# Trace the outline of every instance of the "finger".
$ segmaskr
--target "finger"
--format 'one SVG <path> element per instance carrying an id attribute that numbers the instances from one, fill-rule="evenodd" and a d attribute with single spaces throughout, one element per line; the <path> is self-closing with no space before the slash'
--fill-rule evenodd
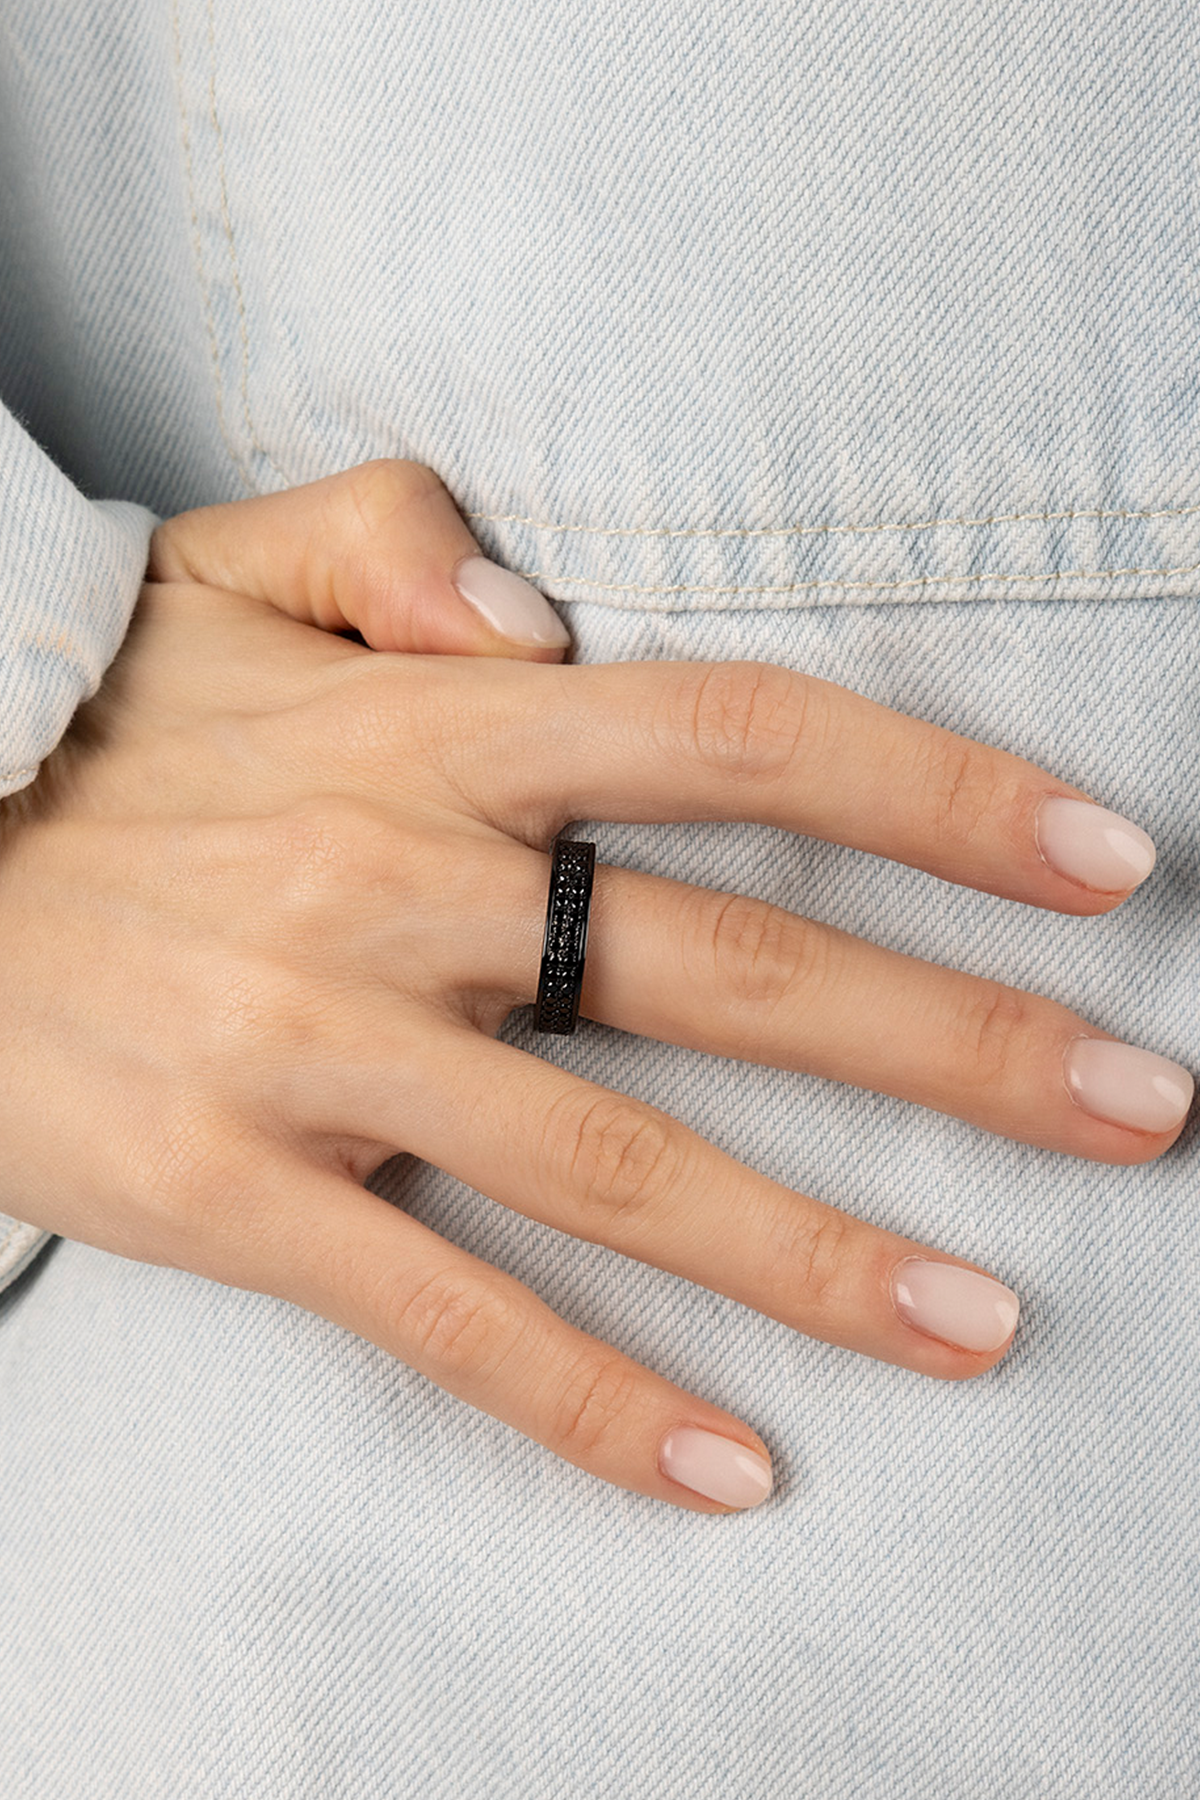
<path id="1" fill-rule="evenodd" d="M 446 747 L 456 781 L 491 818 L 503 818 L 539 849 L 566 819 L 661 821 L 716 819 L 760 822 L 848 845 L 926 870 L 947 880 L 1067 913 L 1106 912 L 1151 871 L 1155 848 L 1144 832 L 1023 759 L 896 712 L 836 685 L 768 663 L 644 663 L 590 665 L 552 671 L 476 670 L 492 682 L 483 695 L 497 712 L 505 754 L 480 761 L 477 744 Z"/>
<path id="2" fill-rule="evenodd" d="M 698 1512 L 724 1512 L 758 1504 L 771 1489 L 770 1456 L 760 1438 L 736 1417 L 684 1391 L 596 1338 L 568 1324 L 519 1282 L 441 1238 L 394 1207 L 354 1184 L 303 1164 L 253 1199 L 254 1233 L 241 1229 L 222 1279 L 282 1297 L 349 1329 L 388 1352 L 455 1396 L 507 1423 L 573 1464 L 619 1487 Z"/>
<path id="3" fill-rule="evenodd" d="M 588 1017 L 648 1037 L 754 1063 L 800 1071 L 889 1094 L 1023 1142 L 1105 1162 L 1137 1164 L 1161 1154 L 1178 1137 L 1193 1098 L 1193 1078 L 1179 1064 L 1116 1040 L 1045 997 L 902 955 L 758 900 L 610 868 L 597 868 L 581 1011 Z M 528 970 L 526 996 L 536 993 L 536 969 Z"/>
<path id="4" fill-rule="evenodd" d="M 1157 1157 L 1177 1138 L 1189 1110 L 1195 1086 L 1187 1069 L 1149 1051 L 1121 1043 L 1053 1000 L 885 949 L 763 901 L 597 864 L 581 1008 L 584 1017 L 642 1036 L 722 1056 L 815 1075 L 882 1092 L 963 1119 L 1000 1135 L 1093 1160 L 1134 1165 Z M 540 969 L 548 858 L 525 850 L 498 850 L 464 838 L 447 864 L 446 908 L 469 914 L 478 893 L 490 894 L 488 929 L 452 939 L 454 955 L 436 963 L 440 980 L 465 992 L 506 995 L 510 1007 L 534 1000 Z M 425 966 L 435 964 L 437 946 L 422 949 Z"/>
<path id="5" fill-rule="evenodd" d="M 570 638 L 550 603 L 528 582 L 484 558 L 442 482 L 428 469 L 415 463 L 381 460 L 284 492 L 188 512 L 161 525 L 152 540 L 149 576 L 154 581 L 194 581 L 269 601 L 293 617 L 329 630 L 357 629 L 372 649 L 558 661 Z"/>
<path id="6" fill-rule="evenodd" d="M 433 1026 L 423 1034 L 420 1059 L 382 1023 L 368 1038 L 370 1053 L 325 1074 L 311 1115 L 384 1147 L 402 1145 L 503 1204 L 580 1238 L 600 1243 L 733 1298 L 811 1336 L 934 1376 L 955 1379 L 976 1375 L 998 1361 L 1015 1329 L 1018 1301 L 1008 1288 L 965 1263 L 859 1220 L 749 1170 L 658 1109 L 603 1088 L 466 1027 Z"/>

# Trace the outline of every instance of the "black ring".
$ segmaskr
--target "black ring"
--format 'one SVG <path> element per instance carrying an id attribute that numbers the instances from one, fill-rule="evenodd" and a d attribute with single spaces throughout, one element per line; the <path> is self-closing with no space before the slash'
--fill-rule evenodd
<path id="1" fill-rule="evenodd" d="M 590 902 L 592 894 L 596 849 L 594 844 L 559 837 L 553 845 L 542 961 L 534 1017 L 534 1030 L 565 1035 L 575 1032 L 584 972 Z"/>

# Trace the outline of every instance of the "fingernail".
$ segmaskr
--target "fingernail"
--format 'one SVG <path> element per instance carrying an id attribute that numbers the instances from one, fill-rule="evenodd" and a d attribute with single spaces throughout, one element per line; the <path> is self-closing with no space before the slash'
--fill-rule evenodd
<path id="1" fill-rule="evenodd" d="M 771 1491 L 773 1483 L 771 1466 L 761 1455 L 723 1436 L 697 1428 L 676 1428 L 664 1438 L 659 1449 L 659 1467 L 663 1474 L 704 1497 L 738 1508 L 750 1508 L 765 1500 Z"/>
<path id="2" fill-rule="evenodd" d="M 474 608 L 498 634 L 521 646 L 564 647 L 571 641 L 566 628 L 544 596 L 523 578 L 479 555 L 466 558 L 457 565 L 452 575 L 453 584 L 464 600 Z"/>
<path id="3" fill-rule="evenodd" d="M 1042 859 L 1056 872 L 1087 887 L 1104 892 L 1124 892 L 1144 881 L 1154 867 L 1156 852 L 1153 841 L 1142 829 L 1118 814 L 1092 803 L 1063 796 L 1052 796 L 1041 803 L 1035 822 L 1035 837 Z"/>
<path id="4" fill-rule="evenodd" d="M 892 1276 L 892 1299 L 900 1318 L 921 1332 L 968 1351 L 990 1351 L 1005 1343 L 1017 1325 L 1020 1303 L 1016 1294 L 1005 1285 L 981 1273 L 954 1265 L 909 1257 L 898 1265 Z"/>
<path id="5" fill-rule="evenodd" d="M 1071 1099 L 1085 1111 L 1106 1122 L 1151 1132 L 1162 1132 L 1176 1127 L 1188 1113 L 1195 1086 L 1191 1074 L 1176 1062 L 1121 1042 L 1077 1037 L 1067 1047 L 1064 1057 L 1064 1076 Z"/>

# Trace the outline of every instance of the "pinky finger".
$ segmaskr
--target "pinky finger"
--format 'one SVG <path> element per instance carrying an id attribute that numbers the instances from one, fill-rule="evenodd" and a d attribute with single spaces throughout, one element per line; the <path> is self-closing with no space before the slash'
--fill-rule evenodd
<path id="1" fill-rule="evenodd" d="M 522 1432 L 565 1460 L 618 1487 L 696 1511 L 721 1513 L 757 1505 L 772 1490 L 771 1460 L 764 1444 L 745 1423 L 683 1390 L 591 1335 L 568 1324 L 516 1279 L 464 1251 L 360 1186 L 303 1164 L 290 1170 L 270 1195 L 259 1196 L 257 1249 L 239 1255 L 236 1282 L 293 1302 L 378 1345 L 453 1395 Z"/>

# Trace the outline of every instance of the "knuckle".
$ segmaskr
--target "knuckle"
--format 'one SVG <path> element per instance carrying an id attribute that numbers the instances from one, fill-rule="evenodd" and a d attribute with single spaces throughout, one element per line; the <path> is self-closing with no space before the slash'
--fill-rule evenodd
<path id="1" fill-rule="evenodd" d="M 278 895 L 300 905 L 333 892 L 341 894 L 350 889 L 360 894 L 366 886 L 375 886 L 386 871 L 395 871 L 396 847 L 387 843 L 387 825 L 371 805 L 350 797 L 331 795 L 306 799 L 279 815 L 262 840 L 262 851 L 270 864 Z"/>
<path id="2" fill-rule="evenodd" d="M 710 949 L 713 991 L 722 1001 L 734 1003 L 739 1009 L 749 1006 L 773 1008 L 802 988 L 808 993 L 822 981 L 828 956 L 828 934 L 781 909 L 742 895 L 722 895 L 713 900 L 706 894 L 700 904 L 712 910 L 702 930 L 702 940 Z"/>
<path id="3" fill-rule="evenodd" d="M 414 502 L 442 489 L 442 484 L 434 472 L 425 465 L 401 459 L 377 458 L 358 465 L 339 476 L 334 490 L 337 506 L 353 527 L 370 543 L 393 525 L 398 515 Z"/>
<path id="4" fill-rule="evenodd" d="M 768 1276 L 777 1283 L 780 1269 L 788 1270 L 788 1292 L 801 1306 L 807 1324 L 817 1328 L 834 1325 L 847 1289 L 851 1220 L 834 1208 L 812 1202 L 796 1212 L 791 1210 L 782 1231 L 782 1242 L 773 1246 Z"/>
<path id="5" fill-rule="evenodd" d="M 275 1117 L 280 1107 L 291 1114 L 293 1098 L 312 1069 L 327 1069 L 331 1058 L 346 1058 L 348 1030 L 335 992 L 314 979 L 309 971 L 328 936 L 320 932 L 305 959 L 306 939 L 294 920 L 288 921 L 290 966 L 282 965 L 263 952 L 220 975 L 213 983 L 211 1005 L 197 1046 L 214 1080 L 233 1069 L 255 1069 L 261 1107 Z"/>
<path id="6" fill-rule="evenodd" d="M 805 734 L 810 687 L 803 676 L 775 664 L 755 662 L 725 662 L 708 665 L 683 683 L 681 733 L 688 754 L 724 776 L 761 778 L 782 775 L 792 764 Z"/>
<path id="7" fill-rule="evenodd" d="M 386 1326 L 388 1339 L 400 1347 L 401 1355 L 443 1386 L 455 1381 L 475 1382 L 492 1376 L 512 1350 L 520 1328 L 513 1306 L 502 1296 L 479 1283 L 440 1273 L 428 1279 L 391 1311 Z"/>
<path id="8" fill-rule="evenodd" d="M 1007 1086 L 1016 1068 L 1027 1054 L 1031 1028 L 1029 999 L 1017 990 L 998 984 L 982 984 L 982 992 L 972 996 L 962 1010 L 958 1023 L 957 1037 L 960 1053 L 955 1062 L 980 1089 L 995 1089 Z"/>
<path id="9" fill-rule="evenodd" d="M 956 850 L 971 843 L 992 806 L 994 798 L 992 785 L 986 777 L 984 759 L 978 746 L 951 734 L 938 733 L 929 742 L 920 779 L 930 813 L 931 828 L 937 843 L 944 849 Z"/>
<path id="10" fill-rule="evenodd" d="M 367 792 L 378 791 L 382 769 L 390 792 L 414 792 L 445 764 L 450 746 L 481 733 L 479 714 L 471 711 L 473 695 L 464 692 L 460 673 L 440 667 L 436 658 L 378 655 L 358 657 L 333 666 L 317 705 L 302 719 L 303 730 L 318 737 L 328 767 L 341 771 Z"/>
<path id="11" fill-rule="evenodd" d="M 682 1160 L 676 1134 L 668 1120 L 649 1108 L 615 1095 L 604 1095 L 588 1102 L 581 1112 L 576 1105 L 569 1120 L 557 1127 L 564 1136 L 563 1155 L 566 1182 L 584 1209 L 601 1215 L 606 1238 L 617 1221 L 627 1226 L 668 1190 L 678 1176 Z"/>
<path id="12" fill-rule="evenodd" d="M 126 1229 L 136 1234 L 136 1247 L 125 1252 L 146 1260 L 173 1262 L 185 1257 L 194 1272 L 204 1272 L 195 1259 L 218 1249 L 224 1241 L 244 1231 L 244 1218 L 254 1201 L 257 1183 L 251 1157 L 231 1119 L 213 1101 L 181 1091 L 157 1097 L 151 1134 L 138 1135 L 117 1155 L 115 1173 L 122 1200 L 118 1211 Z"/>
<path id="13" fill-rule="evenodd" d="M 572 1375 L 559 1384 L 548 1435 L 551 1449 L 577 1463 L 589 1461 L 609 1439 L 627 1429 L 636 1405 L 641 1373 L 629 1360 L 616 1354 L 602 1358 L 591 1357 L 577 1366 Z"/>

